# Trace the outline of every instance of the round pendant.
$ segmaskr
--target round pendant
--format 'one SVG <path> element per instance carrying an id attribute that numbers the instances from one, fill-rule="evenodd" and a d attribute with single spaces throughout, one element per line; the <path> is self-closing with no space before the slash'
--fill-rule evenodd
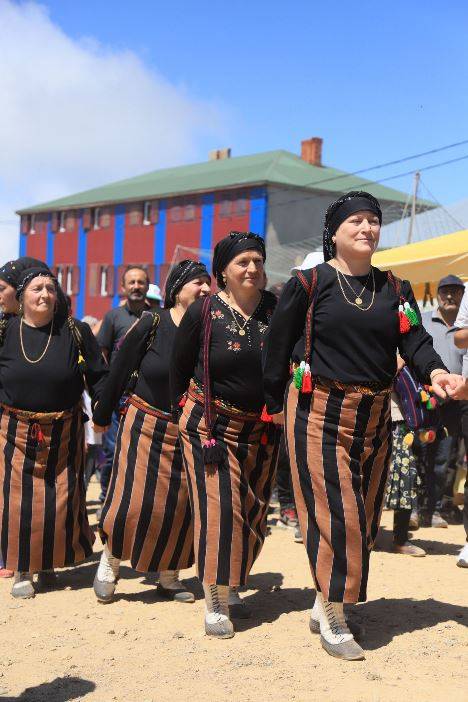
<path id="1" fill-rule="evenodd" d="M 355 301 L 355 302 L 357 305 L 361 305 L 363 302 L 363 300 L 359 297 L 357 297 Z"/>
<path id="2" fill-rule="evenodd" d="M 244 336 L 246 332 L 245 331 L 245 330 L 241 328 L 242 329 L 239 329 L 238 333 L 240 334 L 238 335 Z"/>

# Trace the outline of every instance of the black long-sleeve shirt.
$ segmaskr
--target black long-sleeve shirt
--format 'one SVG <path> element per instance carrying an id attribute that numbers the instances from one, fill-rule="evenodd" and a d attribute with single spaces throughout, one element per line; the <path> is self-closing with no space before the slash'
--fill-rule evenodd
<path id="1" fill-rule="evenodd" d="M 317 295 L 314 309 L 311 357 L 311 375 L 350 384 L 379 384 L 383 387 L 390 385 L 396 373 L 396 355 L 398 350 L 406 362 L 423 382 L 428 382 L 431 370 L 445 367 L 432 345 L 432 339 L 421 324 L 412 328 L 407 334 L 399 334 L 398 310 L 399 300 L 392 284 L 388 280 L 387 274 L 374 267 L 375 285 L 375 298 L 372 307 L 366 311 L 358 309 L 345 300 L 338 282 L 336 270 L 326 262 L 317 266 Z M 304 359 L 305 341 L 305 320 L 308 304 L 307 294 L 297 277 L 293 277 L 287 283 L 282 293 L 271 322 L 264 350 L 264 387 L 268 412 L 282 411 L 284 394 L 290 373 L 290 361 L 299 363 Z M 348 300 L 354 300 L 361 291 L 368 277 L 345 276 L 355 293 L 343 281 L 343 288 Z M 409 281 L 403 281 L 401 293 L 421 318 Z M 370 276 L 362 295 L 363 307 L 368 307 L 372 294 L 372 280 Z M 309 283 L 312 275 L 310 271 L 303 271 Z"/>
<path id="2" fill-rule="evenodd" d="M 169 387 L 169 369 L 177 326 L 173 321 L 169 310 L 159 310 L 158 314 L 160 318 L 153 342 L 147 351 L 147 346 L 153 324 L 153 315 L 145 312 L 141 318 L 127 333 L 111 365 L 107 381 L 93 415 L 94 421 L 102 427 L 110 423 L 112 413 L 123 395 L 134 370 L 139 369 L 137 382 L 134 389 L 135 394 L 152 406 L 167 412 L 171 411 Z"/>
<path id="3" fill-rule="evenodd" d="M 42 359 L 36 363 L 31 363 L 24 358 L 20 342 L 20 317 L 13 317 L 8 320 L 3 343 L 0 349 L 0 402 L 18 409 L 35 412 L 57 412 L 72 408 L 80 401 L 84 387 L 83 375 L 78 366 L 78 349 L 66 319 L 62 317 L 55 317 L 53 331 L 48 349 Z M 95 338 L 87 324 L 74 320 L 82 338 L 82 351 L 86 361 L 86 380 L 93 404 L 98 400 L 107 372 L 107 367 Z M 24 350 L 29 359 L 34 360 L 40 357 L 46 346 L 51 327 L 51 323 L 41 327 L 32 327 L 23 322 L 22 331 Z"/>
<path id="4" fill-rule="evenodd" d="M 233 313 L 241 328 L 245 323 L 245 318 L 235 310 L 231 311 L 230 307 L 217 295 L 211 297 L 212 327 L 209 364 L 212 395 L 246 411 L 261 412 L 264 402 L 261 356 L 264 340 L 277 299 L 270 292 L 263 292 L 261 301 L 245 326 L 245 335 L 239 335 L 238 326 L 233 318 Z M 188 387 L 192 377 L 199 385 L 203 386 L 203 337 L 201 319 L 203 299 L 199 299 L 190 306 L 183 318 L 176 335 L 170 376 L 172 403 L 175 408 Z"/>

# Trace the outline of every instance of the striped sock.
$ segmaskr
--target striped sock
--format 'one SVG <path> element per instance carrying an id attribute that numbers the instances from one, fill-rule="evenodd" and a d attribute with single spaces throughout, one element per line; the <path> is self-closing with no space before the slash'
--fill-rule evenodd
<path id="1" fill-rule="evenodd" d="M 343 603 L 337 602 L 330 602 L 324 599 L 321 593 L 317 592 L 316 601 L 313 606 L 317 606 L 317 610 L 319 615 L 320 629 L 321 634 L 327 642 L 333 645 L 346 642 L 352 640 L 353 636 L 348 628 L 344 614 L 344 610 Z"/>

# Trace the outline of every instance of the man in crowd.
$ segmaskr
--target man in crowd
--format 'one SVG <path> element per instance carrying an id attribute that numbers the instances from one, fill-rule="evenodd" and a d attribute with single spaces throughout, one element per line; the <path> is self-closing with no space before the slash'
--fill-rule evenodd
<path id="1" fill-rule="evenodd" d="M 119 347 L 119 342 L 130 328 L 140 317 L 143 311 L 148 308 L 146 297 L 149 285 L 149 280 L 147 272 L 139 266 L 131 266 L 125 271 L 122 278 L 121 290 L 125 303 L 109 311 L 105 316 L 97 337 L 98 342 L 107 360 L 111 364 Z M 103 437 L 102 447 L 106 458 L 101 470 L 101 493 L 99 499 L 102 504 L 105 499 L 110 479 L 119 420 L 118 412 L 114 412 L 111 426 Z"/>
<path id="2" fill-rule="evenodd" d="M 455 323 L 456 330 L 455 335 L 455 343 L 457 347 L 463 351 L 463 369 L 462 373 L 465 378 L 468 378 L 468 284 L 465 285 L 465 293 L 462 299 Z M 459 555 L 457 561 L 458 566 L 468 568 L 468 478 L 466 479 L 464 493 L 463 521 L 466 534 L 466 542 Z M 468 454 L 468 401 L 461 402 L 462 408 L 462 432 L 464 440 L 466 453 Z M 468 400 L 468 386 L 465 390 L 465 399 Z"/>
<path id="3" fill-rule="evenodd" d="M 449 398 L 440 408 L 442 427 L 446 427 L 447 433 L 441 428 L 437 433 L 435 441 L 422 447 L 420 455 L 425 475 L 425 493 L 426 502 L 420 511 L 422 526 L 429 526 L 443 528 L 447 527 L 447 521 L 440 515 L 453 443 L 459 439 L 461 430 L 461 403 Z M 435 311 L 423 313 L 422 318 L 424 326 L 432 336 L 435 349 L 451 373 L 462 374 L 463 352 L 455 346 L 455 322 L 464 292 L 464 282 L 456 276 L 450 275 L 441 279 L 438 286 L 437 297 L 438 306 Z"/>

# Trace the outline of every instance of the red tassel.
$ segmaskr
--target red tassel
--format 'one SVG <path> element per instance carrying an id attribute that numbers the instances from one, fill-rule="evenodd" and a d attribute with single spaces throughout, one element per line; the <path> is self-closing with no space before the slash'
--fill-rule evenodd
<path id="1" fill-rule="evenodd" d="M 185 406 L 187 400 L 187 396 L 185 393 L 180 400 L 178 404 L 179 407 L 182 408 Z"/>
<path id="2" fill-rule="evenodd" d="M 411 326 L 410 322 L 404 312 L 399 311 L 399 324 L 400 332 L 401 334 L 405 334 L 409 332 L 411 328 Z"/>
<path id="3" fill-rule="evenodd" d="M 263 408 L 260 419 L 261 422 L 267 423 L 271 423 L 273 420 L 272 415 L 271 415 L 267 412 L 266 405 Z"/>
<path id="4" fill-rule="evenodd" d="M 264 431 L 261 436 L 260 443 L 264 446 L 268 444 L 268 433 L 265 431 Z"/>
<path id="5" fill-rule="evenodd" d="M 304 373 L 302 380 L 301 392 L 304 394 L 311 394 L 312 392 L 312 378 L 310 373 Z"/>

